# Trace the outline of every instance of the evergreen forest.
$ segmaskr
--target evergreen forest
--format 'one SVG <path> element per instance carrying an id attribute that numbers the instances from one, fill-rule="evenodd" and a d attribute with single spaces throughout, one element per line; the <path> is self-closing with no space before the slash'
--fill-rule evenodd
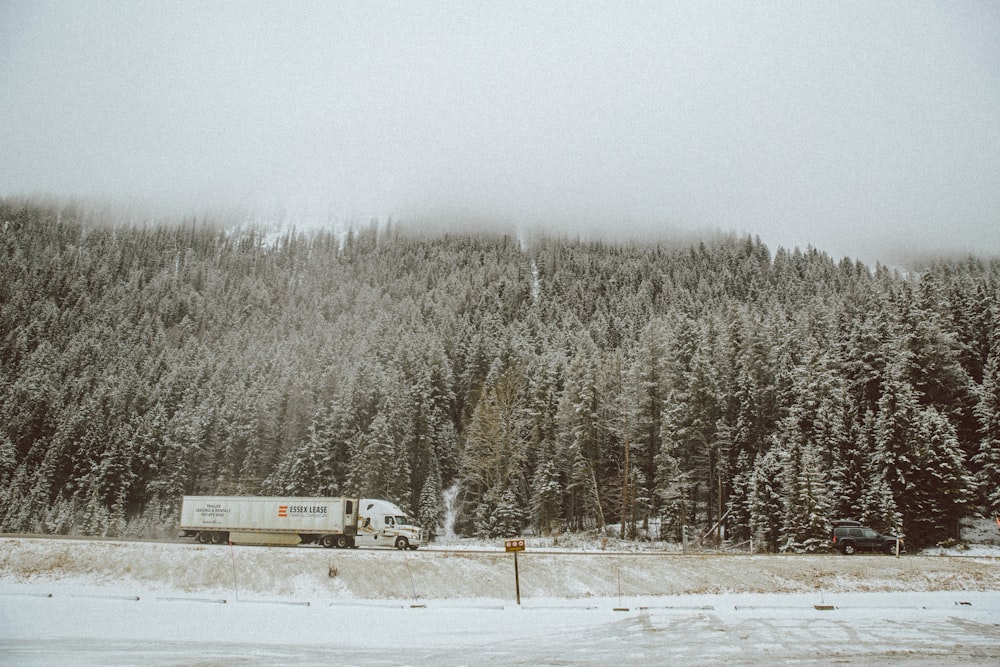
<path id="1" fill-rule="evenodd" d="M 489 232 L 426 232 L 399 224 L 373 223 L 344 232 L 238 229 L 191 218 L 163 223 L 124 224 L 68 206 L 0 198 L 0 532 L 137 536 L 173 535 L 181 498 L 186 494 L 337 495 L 391 499 L 434 530 L 442 530 L 445 490 L 457 490 L 455 529 L 459 535 L 487 537 L 610 530 L 626 539 L 680 540 L 683 535 L 770 551 L 812 551 L 825 546 L 831 519 L 854 518 L 883 531 L 903 531 L 909 545 L 924 546 L 956 538 L 961 517 L 1000 514 L 1000 259 L 943 258 L 911 272 L 832 257 L 815 249 L 770 249 L 755 237 L 721 236 L 699 242 L 614 242 Z"/>

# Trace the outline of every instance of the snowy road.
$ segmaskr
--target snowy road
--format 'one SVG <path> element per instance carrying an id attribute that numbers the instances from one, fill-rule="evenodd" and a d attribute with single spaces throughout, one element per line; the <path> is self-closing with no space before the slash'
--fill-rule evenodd
<path id="1" fill-rule="evenodd" d="M 825 595 L 809 594 L 763 594 L 666 596 L 649 598 L 533 601 L 520 607 L 510 602 L 489 599 L 424 601 L 425 607 L 411 608 L 409 600 L 305 605 L 265 598 L 222 603 L 206 598 L 103 589 L 71 589 L 43 597 L 52 585 L 8 584 L 0 587 L 0 663 L 15 665 L 235 665 L 312 664 L 399 665 L 621 664 L 766 665 L 781 664 L 1000 665 L 1000 595 L 992 592 L 869 593 Z"/>

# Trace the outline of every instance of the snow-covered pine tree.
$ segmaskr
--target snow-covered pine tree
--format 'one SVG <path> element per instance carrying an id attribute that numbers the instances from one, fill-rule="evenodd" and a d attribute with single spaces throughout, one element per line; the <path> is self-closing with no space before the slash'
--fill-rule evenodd
<path id="1" fill-rule="evenodd" d="M 884 463 L 887 483 L 902 519 L 902 528 L 911 545 L 920 546 L 958 535 L 958 519 L 968 502 L 971 483 L 965 472 L 963 457 L 953 425 L 933 407 L 918 408 L 916 393 L 906 380 L 891 372 L 885 383 L 885 391 L 879 402 L 880 411 L 876 423 L 876 457 Z"/>
<path id="2" fill-rule="evenodd" d="M 476 532 L 492 531 L 492 516 L 505 490 L 518 486 L 526 488 L 527 482 L 524 467 L 529 437 L 521 392 L 523 377 L 514 370 L 503 371 L 497 370 L 492 381 L 477 405 L 465 434 L 466 444 L 463 452 L 460 472 L 461 496 L 465 501 L 459 511 L 459 522 L 467 525 L 471 509 Z"/>
<path id="3" fill-rule="evenodd" d="M 744 450 L 739 453 L 735 465 L 735 469 L 730 486 L 730 492 L 726 507 L 728 512 L 727 526 L 729 538 L 737 542 L 743 542 L 749 539 L 751 535 L 750 529 L 751 521 L 750 508 L 752 485 L 752 466 L 748 452 Z"/>
<path id="4" fill-rule="evenodd" d="M 773 448 L 757 458 L 754 465 L 751 483 L 750 508 L 750 526 L 753 537 L 755 550 L 770 552 L 778 550 L 783 514 L 783 492 L 781 484 L 783 464 Z"/>
<path id="5" fill-rule="evenodd" d="M 429 531 L 431 539 L 436 536 L 444 518 L 444 509 L 442 505 L 442 488 L 440 470 L 435 456 L 431 462 L 429 471 L 426 477 L 420 494 L 418 507 L 416 512 L 418 523 Z"/>
<path id="6" fill-rule="evenodd" d="M 782 551 L 805 552 L 815 552 L 825 547 L 828 541 L 830 523 L 828 519 L 830 508 L 825 468 L 819 448 L 812 442 L 799 443 L 793 442 L 788 446 L 783 473 L 784 508 L 783 527 L 780 546 Z"/>
<path id="7" fill-rule="evenodd" d="M 889 337 L 885 298 L 877 294 L 867 281 L 859 281 L 854 289 L 846 294 L 843 301 L 840 346 L 841 372 L 858 413 L 875 412 L 882 389 L 882 382 L 888 362 L 885 342 Z"/>
<path id="8" fill-rule="evenodd" d="M 491 516 L 489 536 L 494 537 L 514 537 L 520 534 L 523 528 L 525 520 L 525 513 L 518 498 L 517 493 L 511 488 L 507 488 L 503 492 Z"/>
<path id="9" fill-rule="evenodd" d="M 14 445 L 8 435 L 4 434 L 0 434 L 0 488 L 6 487 L 13 477 L 17 467 L 16 452 Z"/>
<path id="10" fill-rule="evenodd" d="M 836 518 L 856 519 L 877 530 L 897 535 L 902 529 L 902 518 L 898 511 L 892 491 L 887 480 L 888 467 L 882 449 L 876 445 L 876 417 L 869 411 L 863 421 L 855 450 L 862 463 L 859 475 L 862 483 L 861 492 L 858 498 L 858 514 L 839 514 Z"/>
<path id="11" fill-rule="evenodd" d="M 556 455 L 561 474 L 567 481 L 562 504 L 564 517 L 567 527 L 574 530 L 595 525 L 604 514 L 601 504 L 611 493 L 612 488 L 621 489 L 604 475 L 618 460 L 609 455 L 606 448 L 606 426 L 603 415 L 603 399 L 597 363 L 597 352 L 589 338 L 580 342 L 568 365 L 566 379 L 557 414 Z"/>
<path id="12" fill-rule="evenodd" d="M 657 485 L 657 469 L 656 458 L 660 448 L 663 403 L 664 343 L 668 336 L 667 327 L 659 320 L 654 320 L 640 331 L 635 356 L 626 380 L 626 409 L 631 411 L 629 442 L 635 457 L 636 478 L 642 482 L 636 485 L 636 497 L 646 499 L 641 508 L 644 517 L 657 514 L 660 500 L 655 490 Z"/>
<path id="13" fill-rule="evenodd" d="M 831 519 L 843 519 L 859 517 L 863 512 L 863 498 L 868 485 L 868 476 L 866 472 L 873 455 L 873 438 L 865 435 L 861 426 L 852 419 L 848 424 L 844 425 L 839 438 L 830 443 L 831 447 L 828 451 L 832 462 L 829 473 L 830 481 Z"/>
<path id="14" fill-rule="evenodd" d="M 991 355 L 984 371 L 983 381 L 979 391 L 979 399 L 974 412 L 978 420 L 981 438 L 978 452 L 974 460 L 978 470 L 977 475 L 982 501 L 987 511 L 994 517 L 1000 517 L 1000 352 Z M 1000 335 L 996 343 L 1000 346 Z"/>
<path id="15" fill-rule="evenodd" d="M 915 544 L 927 544 L 951 538 L 959 539 L 959 520 L 965 514 L 972 495 L 973 481 L 965 471 L 964 458 L 954 427 L 942 414 L 931 406 L 920 411 L 916 428 L 913 437 L 917 444 L 915 474 L 911 484 L 907 499 L 910 510 L 910 521 L 906 527 L 907 537 Z"/>
<path id="16" fill-rule="evenodd" d="M 405 456 L 396 445 L 397 441 L 392 431 L 388 417 L 381 411 L 372 422 L 370 430 L 364 434 L 358 434 L 351 444 L 351 466 L 348 477 L 351 495 L 384 499 L 397 504 L 405 510 L 409 507 L 410 497 L 409 465 Z"/>
<path id="17" fill-rule="evenodd" d="M 561 528 L 561 502 L 563 490 L 559 477 L 559 473 L 555 460 L 550 456 L 546 456 L 538 461 L 531 483 L 531 516 L 533 525 L 543 534 L 548 534 Z"/>
<path id="18" fill-rule="evenodd" d="M 595 462 L 584 457 L 577 442 L 569 439 L 560 450 L 557 458 L 560 475 L 567 480 L 559 504 L 566 526 L 571 530 L 577 530 L 604 526 L 602 502 L 599 495 L 601 487 L 598 482 L 595 470 Z"/>
<path id="19" fill-rule="evenodd" d="M 346 443 L 339 440 L 335 425 L 333 412 L 331 406 L 322 406 L 309 424 L 307 440 L 302 445 L 286 454 L 263 484 L 264 492 L 285 495 L 302 495 L 333 496 L 340 495 L 342 487 L 346 481 L 346 470 L 348 455 Z"/>
<path id="20" fill-rule="evenodd" d="M 661 538 L 679 541 L 683 538 L 684 527 L 692 523 L 691 514 L 694 508 L 694 503 L 691 497 L 689 475 L 682 473 L 678 459 L 674 455 L 677 445 L 674 441 L 667 439 L 662 442 L 656 458 L 656 493 L 659 497 L 661 527 L 660 532 Z"/>
<path id="21" fill-rule="evenodd" d="M 959 415 L 971 399 L 972 384 L 966 370 L 960 363 L 961 346 L 957 339 L 956 332 L 944 315 L 948 310 L 947 300 L 936 273 L 932 270 L 922 275 L 917 292 L 912 298 L 905 298 L 909 294 L 905 283 L 902 291 L 904 298 L 900 299 L 900 316 L 902 320 L 904 334 L 903 341 L 910 353 L 907 357 L 907 377 L 917 393 L 923 406 L 932 406 L 950 417 Z"/>
<path id="22" fill-rule="evenodd" d="M 718 499 L 717 486 L 719 482 L 718 467 L 723 458 L 722 451 L 728 443 L 728 433 L 720 432 L 720 425 L 724 425 L 723 408 L 726 403 L 724 390 L 719 386 L 716 367 L 715 332 L 710 326 L 700 326 L 686 318 L 677 324 L 666 354 L 664 380 L 667 384 L 661 428 L 662 446 L 670 446 L 681 470 L 690 479 L 692 496 L 688 509 L 694 518 L 703 509 L 705 529 L 715 522 Z"/>
<path id="23" fill-rule="evenodd" d="M 905 531 L 913 519 L 912 513 L 915 509 L 910 496 L 911 485 L 916 478 L 916 456 L 913 438 L 919 409 L 916 395 L 911 385 L 900 375 L 900 363 L 892 363 L 884 381 L 883 393 L 878 402 L 878 413 L 874 423 L 875 446 L 875 458 L 882 467 L 882 475 L 902 520 L 902 527 Z"/>
<path id="24" fill-rule="evenodd" d="M 529 395 L 527 411 L 531 426 L 531 432 L 526 461 L 526 466 L 532 469 L 529 493 L 530 521 L 534 528 L 544 534 L 563 529 L 564 523 L 562 502 L 565 491 L 565 477 L 556 453 L 557 448 L 560 389 L 565 362 L 563 356 L 555 351 L 542 356 L 539 372 L 528 377 Z"/>

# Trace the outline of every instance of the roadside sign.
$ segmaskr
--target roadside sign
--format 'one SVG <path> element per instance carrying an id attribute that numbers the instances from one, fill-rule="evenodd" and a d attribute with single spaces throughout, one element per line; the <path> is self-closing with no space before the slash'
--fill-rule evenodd
<path id="1" fill-rule="evenodd" d="M 518 552 L 525 550 L 525 539 L 511 539 L 509 540 L 505 540 L 505 546 L 506 552 L 513 552 L 514 556 L 515 588 L 517 605 L 521 604 L 520 594 L 518 560 Z"/>
<path id="2" fill-rule="evenodd" d="M 514 539 L 512 540 L 505 540 L 505 546 L 506 552 L 510 552 L 525 551 L 525 539 Z"/>

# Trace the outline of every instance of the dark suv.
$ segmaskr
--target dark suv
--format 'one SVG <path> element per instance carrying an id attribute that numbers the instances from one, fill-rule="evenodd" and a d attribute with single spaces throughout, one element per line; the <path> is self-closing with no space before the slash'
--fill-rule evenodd
<path id="1" fill-rule="evenodd" d="M 860 551 L 873 551 L 894 554 L 898 540 L 901 553 L 903 550 L 902 539 L 894 535 L 884 535 L 855 521 L 834 521 L 831 533 L 831 546 L 847 556 Z"/>

